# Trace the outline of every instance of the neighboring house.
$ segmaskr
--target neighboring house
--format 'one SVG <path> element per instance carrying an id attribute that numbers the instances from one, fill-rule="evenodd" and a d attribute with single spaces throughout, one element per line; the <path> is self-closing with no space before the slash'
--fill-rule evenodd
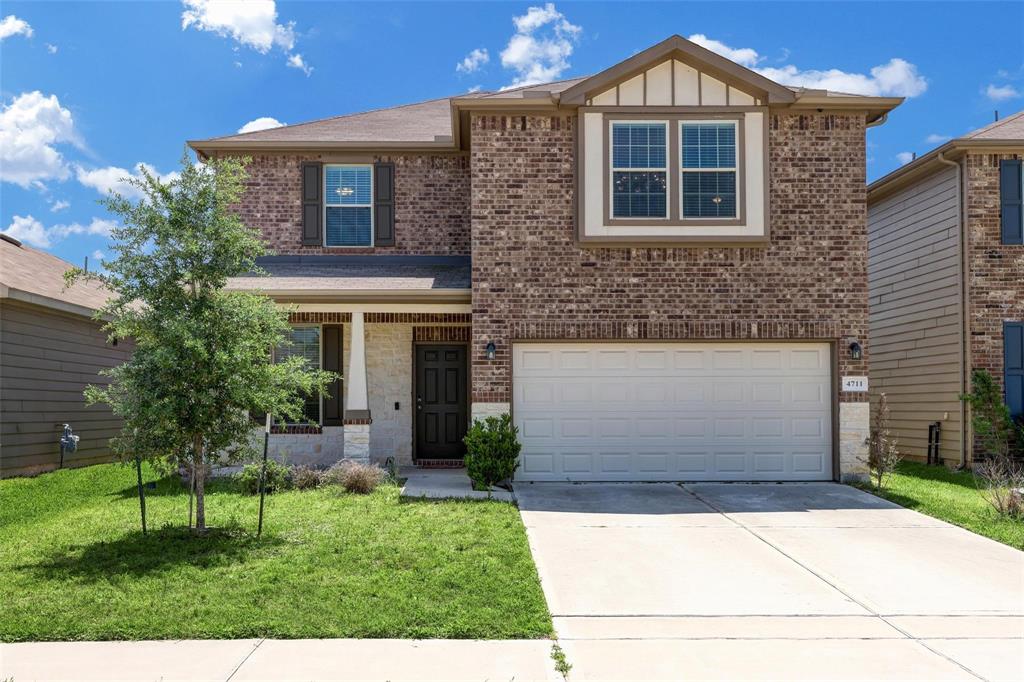
<path id="1" fill-rule="evenodd" d="M 264 290 L 282 303 L 292 303 L 296 352 L 344 375 L 328 400 L 309 402 L 307 415 L 324 426 L 278 424 L 272 447 L 292 461 L 349 457 L 427 465 L 461 459 L 468 420 L 510 411 L 523 445 L 519 480 L 826 480 L 863 474 L 864 441 L 869 427 L 867 393 L 841 390 L 840 378 L 867 376 L 868 319 L 865 133 L 902 100 L 784 87 L 676 35 L 594 76 L 491 93 L 478 93 L 190 143 L 200 156 L 251 156 L 249 190 L 239 210 L 278 255 L 261 263 L 270 276 L 237 278 L 232 287 Z"/>
<path id="2" fill-rule="evenodd" d="M 109 439 L 117 434 L 122 422 L 104 405 L 85 406 L 83 391 L 88 384 L 102 385 L 109 381 L 97 372 L 127 361 L 131 344 L 109 342 L 92 315 L 108 299 L 108 291 L 94 282 L 80 282 L 66 289 L 63 274 L 73 266 L 59 258 L 24 245 L 12 237 L 0 234 L 0 477 L 34 474 L 58 468 L 60 461 L 60 441 L 63 424 L 69 424 L 80 439 L 77 451 L 64 457 L 64 467 L 79 466 L 111 460 Z"/>
<path id="3" fill-rule="evenodd" d="M 872 352 L 871 393 L 886 392 L 891 409 L 892 426 L 904 455 L 923 458 L 927 453 L 929 424 L 941 424 L 940 456 L 948 463 L 971 462 L 973 443 L 964 404 L 958 397 L 969 390 L 972 371 L 986 369 L 1004 388 L 1005 398 L 1015 418 L 1024 418 L 1024 229 L 1022 225 L 1022 160 L 1024 156 L 1024 111 L 951 141 L 871 184 L 868 189 L 869 217 L 869 268 Z"/>

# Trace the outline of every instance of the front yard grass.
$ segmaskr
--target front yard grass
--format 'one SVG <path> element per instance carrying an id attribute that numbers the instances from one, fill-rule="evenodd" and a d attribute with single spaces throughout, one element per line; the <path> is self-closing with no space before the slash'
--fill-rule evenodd
<path id="1" fill-rule="evenodd" d="M 901 462 L 897 471 L 887 478 L 885 488 L 879 492 L 867 484 L 857 484 L 862 488 L 903 506 L 962 527 L 997 541 L 1019 549 L 1024 549 L 1024 521 L 1000 516 L 981 495 L 970 472 L 952 471 L 943 466 L 930 466 L 913 462 Z"/>
<path id="2" fill-rule="evenodd" d="M 511 504 L 486 501 L 404 502 L 395 485 L 385 485 L 366 497 L 325 489 L 268 494 L 263 538 L 255 538 L 258 497 L 240 494 L 229 481 L 214 481 L 207 494 L 207 520 L 215 529 L 205 538 L 192 537 L 187 529 L 188 491 L 174 478 L 159 479 L 156 489 L 146 491 L 150 534 L 141 535 L 134 469 L 119 465 L 103 465 L 0 482 L 0 641 L 213 638 L 325 638 L 329 637 L 406 638 L 538 638 L 552 635 L 552 626 L 519 513 Z"/>

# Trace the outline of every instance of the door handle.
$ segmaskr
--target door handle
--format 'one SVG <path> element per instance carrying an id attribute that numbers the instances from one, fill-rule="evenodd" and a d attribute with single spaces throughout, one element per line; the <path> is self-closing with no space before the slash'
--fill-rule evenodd
<path id="1" fill-rule="evenodd" d="M 422 396 L 417 396 L 416 400 L 417 406 L 417 410 L 420 411 L 423 409 L 422 400 Z"/>

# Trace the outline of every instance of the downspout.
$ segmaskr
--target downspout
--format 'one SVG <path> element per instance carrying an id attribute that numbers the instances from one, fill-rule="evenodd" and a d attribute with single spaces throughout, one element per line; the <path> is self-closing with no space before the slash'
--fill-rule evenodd
<path id="1" fill-rule="evenodd" d="M 960 359 L 960 395 L 968 393 L 968 351 L 965 337 L 967 332 L 967 289 L 965 281 L 965 261 L 967 257 L 966 222 L 964 218 L 964 185 L 965 179 L 961 163 L 946 159 L 943 152 L 939 152 L 936 158 L 940 163 L 956 168 L 956 203 L 959 249 L 958 267 L 959 313 L 960 330 L 958 336 Z M 968 409 L 966 401 L 960 399 L 960 460 L 958 468 L 963 470 L 967 465 L 967 456 L 969 440 Z"/>

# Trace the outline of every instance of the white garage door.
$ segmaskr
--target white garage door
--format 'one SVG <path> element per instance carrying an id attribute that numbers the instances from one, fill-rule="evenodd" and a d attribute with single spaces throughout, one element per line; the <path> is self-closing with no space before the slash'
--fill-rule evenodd
<path id="1" fill-rule="evenodd" d="M 831 480 L 830 348 L 827 344 L 797 343 L 526 343 L 513 346 L 513 414 L 523 445 L 518 480 L 643 481 L 672 480 Z"/>

